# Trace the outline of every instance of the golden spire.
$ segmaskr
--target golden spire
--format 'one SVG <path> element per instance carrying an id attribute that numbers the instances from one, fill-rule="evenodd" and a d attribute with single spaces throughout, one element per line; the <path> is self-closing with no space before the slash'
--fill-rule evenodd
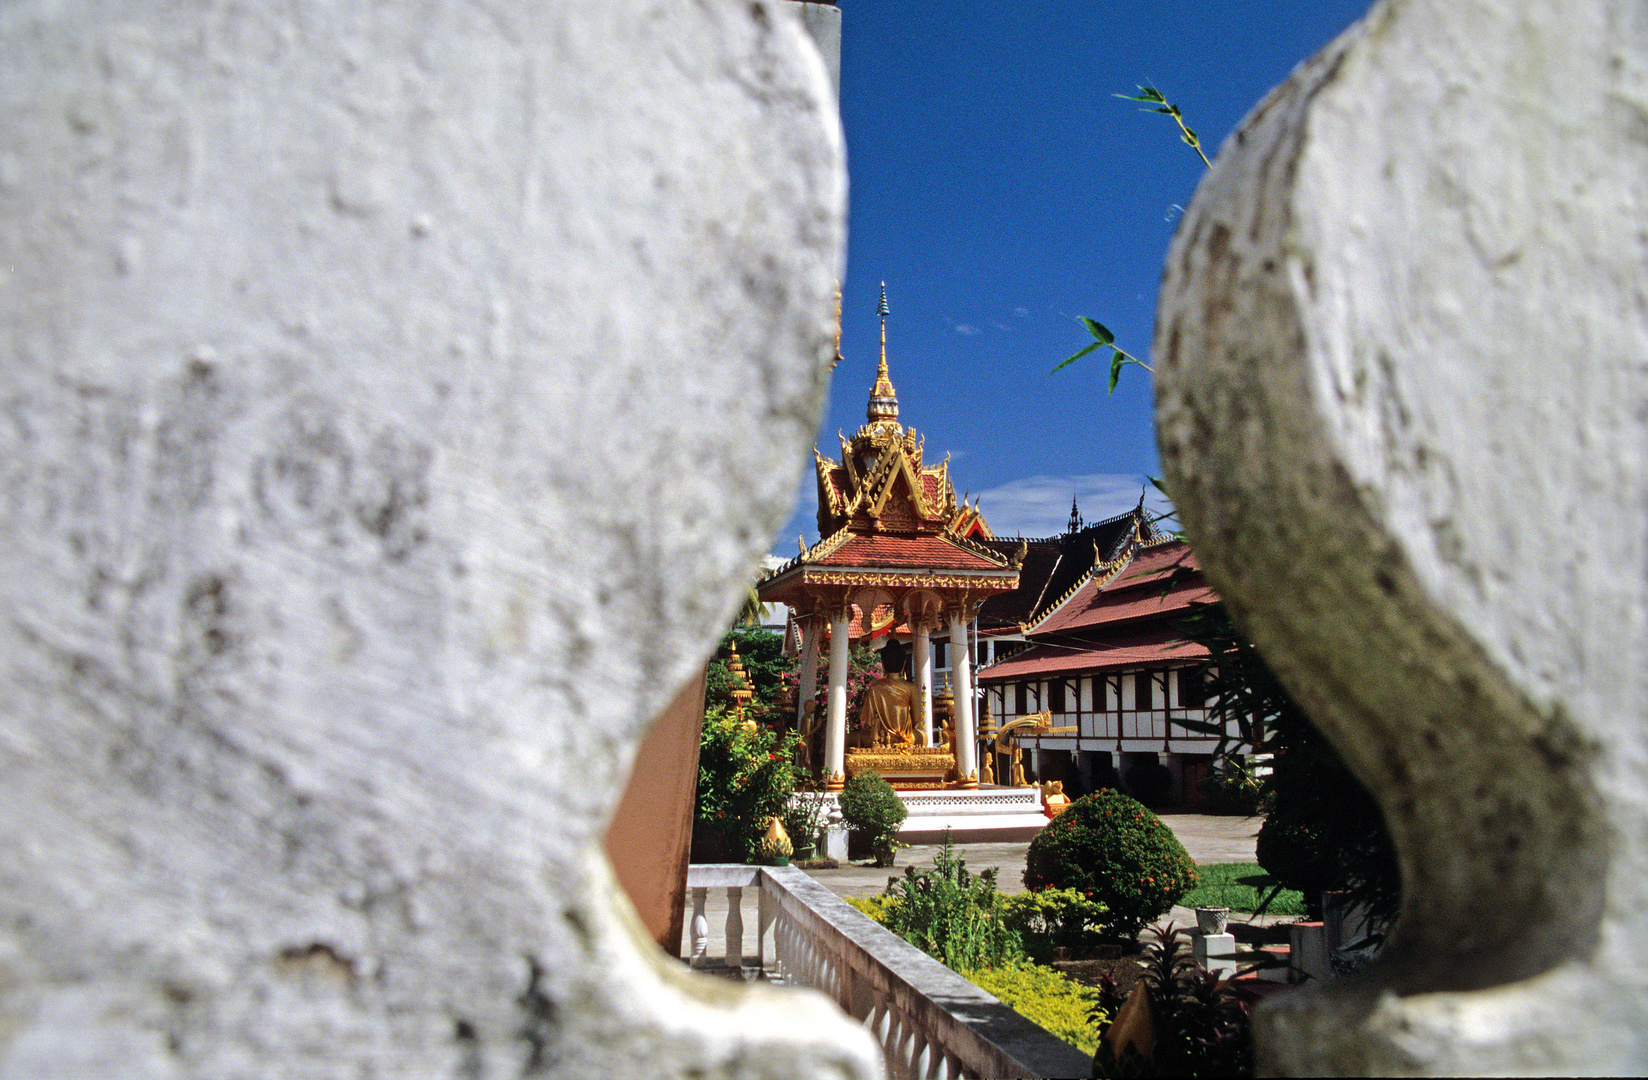
<path id="1" fill-rule="evenodd" d="M 878 306 L 878 314 L 881 320 L 881 347 L 876 380 L 871 390 L 866 414 L 868 423 L 887 422 L 897 423 L 898 418 L 898 406 L 895 390 L 890 380 L 886 356 L 886 319 L 889 313 L 886 297 L 885 282 L 882 282 L 881 294 Z"/>

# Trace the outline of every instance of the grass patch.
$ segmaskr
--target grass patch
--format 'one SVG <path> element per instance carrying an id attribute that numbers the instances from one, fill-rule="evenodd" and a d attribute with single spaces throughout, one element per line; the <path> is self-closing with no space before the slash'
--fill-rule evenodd
<path id="1" fill-rule="evenodd" d="M 1256 863 L 1224 863 L 1198 866 L 1199 884 L 1178 902 L 1185 907 L 1210 906 L 1225 906 L 1233 912 L 1252 913 L 1275 885 L 1275 881 Z M 1283 890 L 1266 909 L 1267 914 L 1297 916 L 1306 914 L 1303 895 L 1295 890 Z"/>

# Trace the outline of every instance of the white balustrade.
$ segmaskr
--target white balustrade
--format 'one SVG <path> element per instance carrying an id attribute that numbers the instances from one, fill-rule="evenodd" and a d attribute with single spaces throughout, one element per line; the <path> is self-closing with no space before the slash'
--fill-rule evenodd
<path id="1" fill-rule="evenodd" d="M 747 953 L 741 909 L 745 891 L 753 889 L 759 897 L 754 949 L 755 971 L 767 981 L 818 989 L 873 1033 L 883 1049 L 888 1077 L 1030 1077 L 1088 1075 L 1092 1064 L 1087 1056 L 1002 1004 L 992 996 L 849 906 L 795 867 L 691 865 L 687 883 L 693 899 L 691 962 L 694 967 L 714 966 L 705 907 L 710 890 L 724 890 L 727 900 L 725 967 L 742 968 Z"/>

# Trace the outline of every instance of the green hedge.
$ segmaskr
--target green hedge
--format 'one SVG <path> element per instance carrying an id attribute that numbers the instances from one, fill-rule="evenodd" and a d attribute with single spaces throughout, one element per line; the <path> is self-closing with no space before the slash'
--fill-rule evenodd
<path id="1" fill-rule="evenodd" d="M 1027 962 L 1019 962 L 961 972 L 964 976 L 1023 1016 L 1089 1055 L 1097 1050 L 1097 1033 L 1110 1017 L 1093 1018 L 1092 1011 L 1099 1002 L 1099 989 L 1077 983 L 1054 969 Z"/>

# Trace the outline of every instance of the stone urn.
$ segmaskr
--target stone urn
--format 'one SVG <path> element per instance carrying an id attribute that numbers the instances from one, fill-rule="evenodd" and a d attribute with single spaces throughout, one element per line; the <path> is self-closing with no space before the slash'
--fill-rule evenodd
<path id="1" fill-rule="evenodd" d="M 1199 906 L 1195 908 L 1199 932 L 1206 936 L 1221 935 L 1225 933 L 1230 911 L 1228 907 Z"/>

